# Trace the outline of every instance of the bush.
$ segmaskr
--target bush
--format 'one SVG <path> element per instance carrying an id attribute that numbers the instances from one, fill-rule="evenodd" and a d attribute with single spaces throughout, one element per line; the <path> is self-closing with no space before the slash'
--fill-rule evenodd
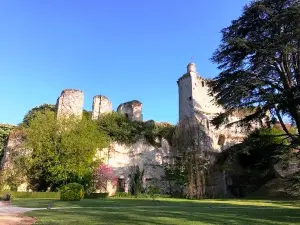
<path id="1" fill-rule="evenodd" d="M 84 189 L 82 185 L 77 183 L 69 183 L 61 188 L 60 193 L 60 200 L 65 201 L 80 201 L 84 196 Z"/>
<path id="2" fill-rule="evenodd" d="M 133 197 L 130 193 L 124 192 L 116 192 L 114 196 L 112 197 L 121 198 L 129 198 Z"/>
<path id="3" fill-rule="evenodd" d="M 152 185 L 151 186 L 150 184 L 148 193 L 153 200 L 158 197 L 159 193 L 160 192 L 159 187 Z"/>
<path id="4" fill-rule="evenodd" d="M 0 196 L 7 196 L 5 195 L 9 194 L 11 195 L 11 199 L 14 198 L 28 198 L 45 199 L 59 199 L 60 197 L 60 193 L 58 192 L 22 192 L 6 191 L 2 191 L 1 193 L 0 191 Z"/>
<path id="5" fill-rule="evenodd" d="M 91 193 L 87 194 L 87 192 L 84 196 L 85 199 L 94 199 L 103 198 L 107 198 L 109 193 Z"/>

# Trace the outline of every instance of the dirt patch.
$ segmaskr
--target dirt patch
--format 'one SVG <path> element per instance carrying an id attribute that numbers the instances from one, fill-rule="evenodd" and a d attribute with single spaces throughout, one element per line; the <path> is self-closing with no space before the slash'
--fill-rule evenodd
<path id="1" fill-rule="evenodd" d="M 11 215 L 6 215 L 4 216 L 0 215 L 0 225 L 31 225 L 35 223 L 36 221 L 36 219 L 31 217 L 27 217 L 20 214 L 9 214 Z"/>

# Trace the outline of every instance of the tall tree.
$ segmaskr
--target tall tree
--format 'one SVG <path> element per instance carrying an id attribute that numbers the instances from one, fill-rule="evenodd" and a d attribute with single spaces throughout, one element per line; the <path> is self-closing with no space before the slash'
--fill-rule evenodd
<path id="1" fill-rule="evenodd" d="M 215 52 L 212 58 L 213 62 L 219 65 L 218 67 L 221 71 L 219 75 L 209 83 L 211 90 L 211 94 L 215 96 L 217 102 L 225 108 L 225 112 L 220 114 L 211 121 L 216 125 L 228 122 L 227 118 L 237 109 L 251 107 L 253 112 L 247 115 L 238 122 L 243 123 L 247 123 L 254 120 L 261 120 L 269 111 L 273 117 L 278 119 L 287 135 L 294 140 L 295 145 L 299 145 L 299 134 L 294 135 L 289 132 L 284 123 L 283 115 L 288 116 L 298 129 L 300 129 L 300 0 L 261 0 L 254 1 L 244 7 L 242 14 L 238 19 L 232 21 L 231 25 L 222 30 L 222 40 L 220 46 Z"/>
<path id="2" fill-rule="evenodd" d="M 69 182 L 85 182 L 85 177 L 87 177 L 93 172 L 94 166 L 96 166 L 94 159 L 96 151 L 108 145 L 108 137 L 102 132 L 97 129 L 97 125 L 94 121 L 83 118 L 79 121 L 75 118 L 70 118 L 63 120 L 57 120 L 54 112 L 50 110 L 46 110 L 45 112 L 37 112 L 34 118 L 29 121 L 29 124 L 25 131 L 26 135 L 26 147 L 33 150 L 26 156 L 30 159 L 24 169 L 27 169 L 27 176 L 37 185 L 36 189 L 42 189 L 48 186 L 54 188 Z"/>

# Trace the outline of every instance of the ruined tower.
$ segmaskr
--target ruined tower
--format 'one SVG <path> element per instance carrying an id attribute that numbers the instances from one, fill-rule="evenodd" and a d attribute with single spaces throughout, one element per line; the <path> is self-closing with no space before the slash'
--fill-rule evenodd
<path id="1" fill-rule="evenodd" d="M 93 98 L 92 114 L 92 118 L 93 120 L 97 120 L 101 114 L 108 113 L 112 112 L 112 104 L 110 100 L 106 97 L 102 95 L 98 95 Z"/>
<path id="2" fill-rule="evenodd" d="M 142 111 L 142 103 L 136 100 L 134 100 L 132 101 L 123 103 L 118 106 L 117 111 L 121 113 L 126 116 L 129 120 L 136 121 L 141 121 L 143 120 Z"/>
<path id="3" fill-rule="evenodd" d="M 84 94 L 82 91 L 73 89 L 67 89 L 63 90 L 60 96 L 57 101 L 57 117 L 58 119 L 63 118 L 67 118 L 71 116 L 73 116 L 81 118 L 82 116 L 84 100 Z"/>
<path id="4" fill-rule="evenodd" d="M 187 118 L 191 118 L 194 117 L 198 119 L 202 119 L 208 117 L 212 117 L 209 115 L 217 114 L 215 113 L 221 112 L 222 109 L 213 103 L 213 98 L 209 95 L 209 91 L 207 85 L 207 80 L 199 76 L 197 72 L 195 63 L 189 63 L 187 66 L 187 71 L 184 75 L 179 78 L 177 82 L 179 91 L 179 121 L 183 120 Z"/>

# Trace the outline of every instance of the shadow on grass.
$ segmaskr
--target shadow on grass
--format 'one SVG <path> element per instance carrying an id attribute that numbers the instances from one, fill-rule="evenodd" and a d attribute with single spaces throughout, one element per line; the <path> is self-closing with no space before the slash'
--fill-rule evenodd
<path id="1" fill-rule="evenodd" d="M 13 205 L 32 208 L 46 208 L 50 203 L 52 207 L 118 207 L 122 207 L 145 206 L 150 207 L 154 206 L 175 207 L 235 207 L 251 208 L 255 207 L 272 208 L 300 208 L 300 201 L 283 201 L 261 200 L 230 199 L 224 200 L 197 200 L 175 199 L 159 199 L 154 201 L 150 199 L 127 199 L 109 198 L 107 199 L 83 199 L 82 201 L 78 201 L 68 202 L 50 199 L 21 199 L 13 200 Z"/>
<path id="2" fill-rule="evenodd" d="M 242 208 L 240 209 L 200 208 L 183 206 L 179 208 L 159 208 L 143 209 L 131 207 L 113 210 L 105 208 L 100 209 L 73 209 L 42 211 L 29 212 L 28 215 L 37 217 L 39 220 L 38 224 L 56 225 L 87 224 L 116 224 L 121 225 L 125 224 L 148 225 L 166 225 L 171 224 L 178 225 L 182 224 L 187 225 L 216 224 L 232 225 L 249 225 L 264 224 L 268 225 L 285 224 L 298 224 L 300 221 L 300 211 L 295 209 L 271 210 L 255 209 L 251 210 Z"/>

